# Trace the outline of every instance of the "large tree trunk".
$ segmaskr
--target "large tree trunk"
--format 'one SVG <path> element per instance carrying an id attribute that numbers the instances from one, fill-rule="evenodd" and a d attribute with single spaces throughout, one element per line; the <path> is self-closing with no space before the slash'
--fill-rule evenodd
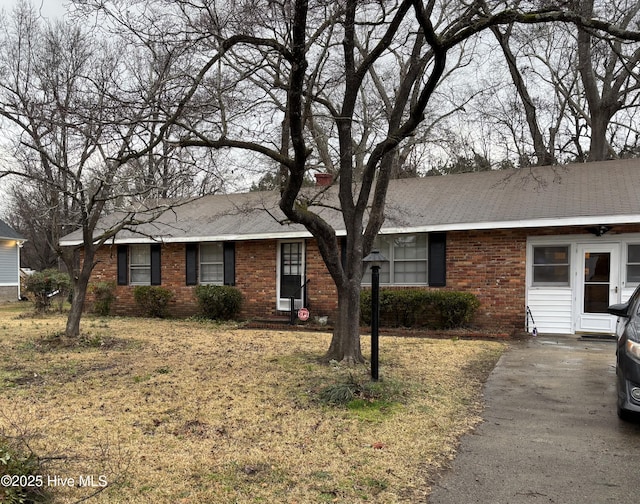
<path id="1" fill-rule="evenodd" d="M 607 140 L 607 129 L 613 115 L 605 104 L 600 104 L 600 110 L 597 109 L 591 112 L 591 134 L 588 161 L 603 161 L 609 159 L 611 156 L 610 144 Z"/>
<path id="2" fill-rule="evenodd" d="M 588 161 L 600 161 L 609 159 L 610 151 L 606 136 L 608 127 L 612 117 L 622 107 L 622 102 L 618 101 L 616 86 L 612 88 L 611 75 L 606 75 L 608 82 L 602 84 L 602 92 L 598 87 L 598 77 L 593 65 L 594 56 L 591 30 L 578 29 L 578 48 L 579 68 L 589 109 L 591 133 Z M 594 0 L 586 0 L 582 6 L 584 15 L 590 18 L 593 14 Z"/>
<path id="3" fill-rule="evenodd" d="M 83 313 L 89 281 L 93 267 L 95 253 L 92 247 L 85 247 L 83 260 L 81 265 L 76 251 L 73 257 L 65 258 L 65 262 L 72 278 L 73 286 L 73 294 L 69 313 L 66 324 L 65 335 L 68 338 L 78 338 L 80 335 L 80 324 Z"/>
<path id="4" fill-rule="evenodd" d="M 325 356 L 326 361 L 333 360 L 350 364 L 357 364 L 365 362 L 362 355 L 360 343 L 360 289 L 361 291 L 360 279 L 356 278 L 348 281 L 338 287 L 338 312 L 332 339 L 330 346 Z"/>

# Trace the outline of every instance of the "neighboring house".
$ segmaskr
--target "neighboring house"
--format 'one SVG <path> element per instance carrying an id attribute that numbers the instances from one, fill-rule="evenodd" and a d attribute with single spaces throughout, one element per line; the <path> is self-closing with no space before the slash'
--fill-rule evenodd
<path id="1" fill-rule="evenodd" d="M 384 224 L 378 236 L 378 247 L 390 262 L 381 269 L 382 287 L 414 287 L 458 290 L 476 293 L 481 303 L 474 325 L 513 333 L 525 329 L 528 307 L 540 333 L 614 333 L 616 319 L 606 313 L 607 305 L 625 300 L 640 282 L 640 160 L 615 161 L 506 171 L 496 171 L 392 181 L 389 188 Z M 335 289 L 321 259 L 314 238 L 301 226 L 279 224 L 282 215 L 278 208 L 276 192 L 208 196 L 175 208 L 153 223 L 139 225 L 137 232 L 123 231 L 99 251 L 92 281 L 117 281 L 115 313 L 134 313 L 133 292 L 134 285 L 161 285 L 174 291 L 173 313 L 180 316 L 197 312 L 193 291 L 196 284 L 233 284 L 244 293 L 243 318 L 269 318 L 289 310 L 289 296 L 308 279 L 308 286 L 296 295 L 296 306 L 308 305 L 312 315 L 331 315 L 336 307 Z M 323 188 L 321 214 L 344 236 L 339 213 L 329 208 L 335 199 L 335 188 Z M 82 243 L 76 232 L 62 239 L 62 246 Z"/>
<path id="2" fill-rule="evenodd" d="M 15 301 L 20 299 L 20 249 L 24 242 L 24 238 L 20 236 L 17 232 L 7 225 L 4 221 L 0 220 L 0 301 Z"/>

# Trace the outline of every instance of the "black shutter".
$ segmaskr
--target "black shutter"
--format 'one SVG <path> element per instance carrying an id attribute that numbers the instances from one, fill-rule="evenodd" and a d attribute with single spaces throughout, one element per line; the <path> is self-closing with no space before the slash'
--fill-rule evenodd
<path id="1" fill-rule="evenodd" d="M 161 244 L 151 244 L 150 247 L 151 273 L 151 285 L 161 285 Z"/>
<path id="2" fill-rule="evenodd" d="M 185 260 L 186 264 L 186 285 L 197 285 L 198 281 L 198 244 L 194 243 L 186 243 L 186 256 Z"/>
<path id="3" fill-rule="evenodd" d="M 128 285 L 128 245 L 117 245 L 117 285 Z"/>
<path id="4" fill-rule="evenodd" d="M 446 286 L 446 233 L 442 232 L 440 233 L 430 233 L 429 238 L 428 281 L 430 286 Z"/>
<path id="5" fill-rule="evenodd" d="M 223 261 L 224 273 L 223 284 L 228 285 L 235 286 L 235 242 L 223 242 Z"/>

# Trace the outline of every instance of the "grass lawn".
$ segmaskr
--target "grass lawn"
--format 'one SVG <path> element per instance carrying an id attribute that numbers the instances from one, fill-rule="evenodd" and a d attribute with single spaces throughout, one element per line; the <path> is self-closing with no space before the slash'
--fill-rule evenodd
<path id="1" fill-rule="evenodd" d="M 76 502 L 97 491 L 91 502 L 118 503 L 292 503 L 425 502 L 430 482 L 454 455 L 459 437 L 479 422 L 482 383 L 505 347 L 501 342 L 411 338 L 384 336 L 380 339 L 380 383 L 371 384 L 365 366 L 350 368 L 338 364 L 322 365 L 317 360 L 329 348 L 329 333 L 247 330 L 236 326 L 194 321 L 86 317 L 81 324 L 84 336 L 80 343 L 59 342 L 66 318 L 60 315 L 29 317 L 23 304 L 0 305 L 0 434 L 13 443 L 23 441 L 42 459 L 39 471 L 55 502 Z M 369 337 L 362 337 L 363 352 L 368 355 Z"/>

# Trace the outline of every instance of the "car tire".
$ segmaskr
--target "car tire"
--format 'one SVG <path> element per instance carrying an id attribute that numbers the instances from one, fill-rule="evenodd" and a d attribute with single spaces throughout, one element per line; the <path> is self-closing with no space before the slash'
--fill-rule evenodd
<path id="1" fill-rule="evenodd" d="M 625 421 L 629 421 L 631 416 L 631 412 L 623 408 L 618 404 L 617 405 L 617 415 L 620 420 Z"/>

